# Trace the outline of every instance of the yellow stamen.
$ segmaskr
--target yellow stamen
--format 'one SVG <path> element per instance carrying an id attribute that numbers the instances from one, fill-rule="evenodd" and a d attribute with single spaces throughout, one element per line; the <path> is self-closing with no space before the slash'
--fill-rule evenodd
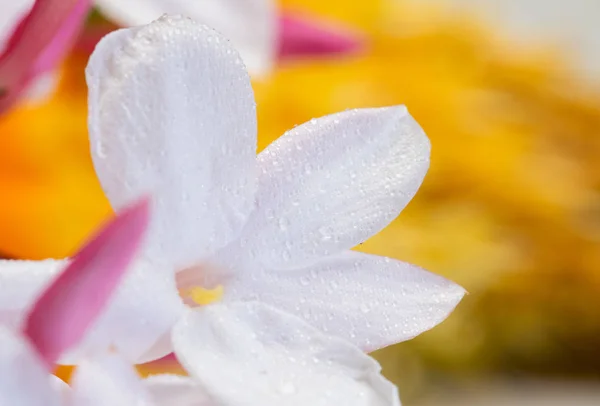
<path id="1" fill-rule="evenodd" d="M 189 289 L 186 293 L 193 301 L 199 305 L 208 305 L 217 301 L 221 299 L 223 295 L 224 290 L 222 285 L 219 285 L 212 289 L 208 289 L 201 287 L 194 287 Z"/>
<path id="2" fill-rule="evenodd" d="M 67 365 L 58 365 L 54 371 L 54 375 L 66 382 L 69 382 L 73 373 L 75 369 L 75 366 Z"/>

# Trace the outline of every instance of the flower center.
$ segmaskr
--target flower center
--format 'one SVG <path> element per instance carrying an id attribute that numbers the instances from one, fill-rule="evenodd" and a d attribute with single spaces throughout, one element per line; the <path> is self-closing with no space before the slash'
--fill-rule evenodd
<path id="1" fill-rule="evenodd" d="M 203 263 L 182 270 L 176 273 L 176 281 L 180 295 L 186 305 L 193 307 L 209 305 L 219 301 L 224 295 L 223 279 L 212 277 L 220 273 L 220 269 L 209 264 Z M 211 288 L 204 287 L 211 286 Z"/>
<path id="2" fill-rule="evenodd" d="M 222 298 L 224 290 L 222 285 L 219 285 L 212 289 L 209 289 L 198 286 L 199 287 L 193 287 L 188 289 L 184 292 L 184 296 L 188 297 L 196 304 L 201 306 L 204 305 L 208 305 L 218 301 Z"/>

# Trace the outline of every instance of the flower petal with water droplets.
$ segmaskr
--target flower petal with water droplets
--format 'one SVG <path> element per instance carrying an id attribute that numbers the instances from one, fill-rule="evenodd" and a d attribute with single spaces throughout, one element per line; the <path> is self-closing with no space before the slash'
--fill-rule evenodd
<path id="1" fill-rule="evenodd" d="M 215 29 L 231 41 L 234 48 L 240 52 L 242 58 L 250 73 L 259 75 L 268 73 L 274 63 L 277 43 L 277 13 L 275 0 L 197 0 L 187 1 L 165 0 L 96 0 L 97 5 L 102 13 L 121 25 L 128 26 L 134 26 L 146 24 L 166 13 L 184 15 Z"/>
<path id="2" fill-rule="evenodd" d="M 392 221 L 413 197 L 422 182 L 429 165 L 430 144 L 428 138 L 403 106 L 395 107 L 352 110 L 323 117 L 294 128 L 269 146 L 258 157 L 260 171 L 256 210 L 251 217 L 241 239 L 241 250 L 254 254 L 256 260 L 270 269 L 292 268 L 312 263 L 322 256 L 334 254 L 349 249 L 377 233 Z"/>
<path id="3" fill-rule="evenodd" d="M 442 322 L 453 310 L 465 293 L 463 288 L 442 277 L 423 270 L 413 265 L 388 258 L 349 251 L 340 255 L 330 257 L 310 267 L 283 271 L 263 271 L 258 268 L 239 273 L 227 284 L 224 301 L 258 300 L 297 315 L 326 333 L 342 337 L 366 351 L 370 351 L 410 339 Z"/>
<path id="4" fill-rule="evenodd" d="M 61 392 L 55 388 L 50 380 L 50 375 L 41 359 L 37 357 L 35 350 L 29 344 L 25 337 L 17 335 L 0 325 L 0 405 L 34 406 L 60 406 Z"/>
<path id="5" fill-rule="evenodd" d="M 211 305 L 190 311 L 174 329 L 173 336 L 175 350 L 178 358 L 193 379 L 197 380 L 216 404 L 236 404 L 270 406 L 331 406 L 335 405 L 354 406 L 393 406 L 400 405 L 396 388 L 380 374 L 380 367 L 378 363 L 344 340 L 325 335 L 298 318 L 260 303 L 256 302 Z"/>
<path id="6" fill-rule="evenodd" d="M 237 53 L 220 34 L 189 19 L 166 16 L 146 26 L 119 30 L 108 35 L 99 43 L 91 57 L 86 72 L 89 91 L 89 121 L 90 141 L 95 168 L 105 191 L 115 210 L 143 194 L 149 194 L 153 200 L 152 218 L 148 236 L 146 255 L 178 269 L 193 265 L 210 253 L 237 237 L 253 206 L 256 183 L 256 123 L 255 104 L 249 78 Z"/>

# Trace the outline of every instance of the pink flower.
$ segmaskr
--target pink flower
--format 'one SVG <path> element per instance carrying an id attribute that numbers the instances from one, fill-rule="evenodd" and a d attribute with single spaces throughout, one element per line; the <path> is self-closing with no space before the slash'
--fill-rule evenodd
<path id="1" fill-rule="evenodd" d="M 51 71 L 64 57 L 71 47 L 84 22 L 91 4 L 91 0 L 37 0 L 29 10 L 30 1 L 17 0 L 18 5 L 13 5 L 3 18 L 0 34 L 5 36 L 4 47 L 0 56 L 0 113 L 11 107 L 28 88 L 42 75 Z"/>
<path id="2" fill-rule="evenodd" d="M 295 14 L 283 14 L 280 19 L 279 57 L 283 59 L 296 58 L 302 56 L 309 56 L 339 54 L 351 53 L 360 50 L 363 45 L 363 40 L 358 33 L 350 31 L 341 27 L 335 27 L 324 22 L 311 21 L 309 18 L 300 16 Z"/>

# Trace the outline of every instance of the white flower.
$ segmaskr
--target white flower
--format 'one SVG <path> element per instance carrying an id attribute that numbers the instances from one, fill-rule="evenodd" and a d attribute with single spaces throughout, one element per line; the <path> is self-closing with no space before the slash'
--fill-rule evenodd
<path id="1" fill-rule="evenodd" d="M 77 349 L 60 360 L 71 363 L 111 345 L 130 362 L 141 362 L 157 358 L 170 352 L 169 331 L 185 308 L 178 295 L 174 274 L 178 271 L 179 289 L 193 298 L 187 304 L 204 303 L 220 295 L 223 302 L 259 301 L 301 317 L 322 331 L 347 339 L 364 350 L 374 350 L 415 336 L 441 322 L 461 299 L 465 290 L 451 282 L 411 265 L 395 260 L 347 251 L 385 227 L 405 206 L 417 190 L 428 168 L 429 140 L 403 107 L 353 110 L 325 117 L 296 127 L 256 157 L 256 125 L 255 104 L 249 79 L 238 55 L 219 34 L 188 19 L 165 17 L 147 26 L 119 30 L 108 35 L 97 47 L 88 66 L 90 140 L 96 171 L 115 210 L 149 192 L 153 198 L 153 214 L 144 252 L 117 292 L 116 297 Z M 15 326 L 22 320 L 24 312 L 65 261 L 0 261 L 0 321 Z"/>
<path id="2" fill-rule="evenodd" d="M 125 27 L 144 25 L 155 20 L 165 13 L 184 15 L 213 28 L 224 35 L 231 41 L 234 48 L 240 53 L 245 64 L 252 75 L 262 75 L 270 71 L 274 65 L 277 54 L 279 22 L 278 17 L 278 8 L 275 0 L 121 0 L 95 0 L 96 5 L 102 13 L 115 22 Z"/>
<path id="3" fill-rule="evenodd" d="M 210 305 L 188 312 L 173 330 L 175 354 L 191 377 L 154 376 L 144 382 L 158 405 L 212 405 L 235 406 L 239 405 L 286 406 L 400 406 L 397 388 L 381 375 L 379 364 L 360 350 L 344 340 L 325 335 L 298 318 L 257 302 Z M 178 401 L 185 399 L 188 403 Z"/>
<path id="4" fill-rule="evenodd" d="M 113 322 L 112 332 L 103 332 L 102 339 L 106 347 L 84 352 L 77 369 L 70 389 L 47 373 L 63 353 L 78 345 L 109 300 L 140 245 L 141 238 L 148 225 L 148 201 L 143 200 L 123 211 L 76 254 L 72 263 L 42 291 L 28 309 L 26 318 L 19 323 L 22 335 L 0 325 L 0 404 L 17 404 L 23 406 L 60 405 L 111 406 L 148 405 L 264 406 L 295 405 L 399 406 L 398 390 L 380 374 L 380 366 L 358 348 L 340 338 L 328 336 L 299 318 L 259 302 L 230 302 L 185 311 L 167 338 L 171 339 L 176 355 L 191 377 L 156 376 L 142 383 L 136 376 L 134 370 L 115 354 L 107 355 L 108 344 L 115 350 L 123 349 L 123 326 Z M 127 312 L 125 320 L 134 321 Z"/>
<path id="5" fill-rule="evenodd" d="M 403 107 L 361 109 L 335 114 L 295 127 L 256 157 L 256 123 L 255 104 L 249 78 L 238 55 L 218 33 L 187 18 L 165 17 L 149 25 L 112 32 L 99 43 L 86 69 L 89 89 L 89 128 L 93 160 L 102 185 L 115 210 L 145 192 L 153 196 L 153 213 L 144 256 L 148 265 L 179 273 L 179 288 L 197 298 L 203 289 L 222 289 L 222 302 L 257 300 L 297 315 L 323 331 L 342 337 L 368 351 L 408 339 L 440 323 L 462 298 L 465 290 L 449 281 L 400 261 L 347 251 L 379 231 L 395 218 L 416 192 L 428 168 L 430 147 L 427 137 Z"/>
<path id="6" fill-rule="evenodd" d="M 400 406 L 397 388 L 381 375 L 379 364 L 360 350 L 343 340 L 325 335 L 298 318 L 258 303 L 231 303 L 227 305 L 211 305 L 188 312 L 173 330 L 174 351 L 190 376 L 156 375 L 140 381 L 132 367 L 115 354 L 109 354 L 82 361 L 76 370 L 70 387 L 47 372 L 45 365 L 25 338 L 0 326 L 0 404 L 26 406 L 129 406 L 133 405 L 156 406 L 307 406 Z"/>

